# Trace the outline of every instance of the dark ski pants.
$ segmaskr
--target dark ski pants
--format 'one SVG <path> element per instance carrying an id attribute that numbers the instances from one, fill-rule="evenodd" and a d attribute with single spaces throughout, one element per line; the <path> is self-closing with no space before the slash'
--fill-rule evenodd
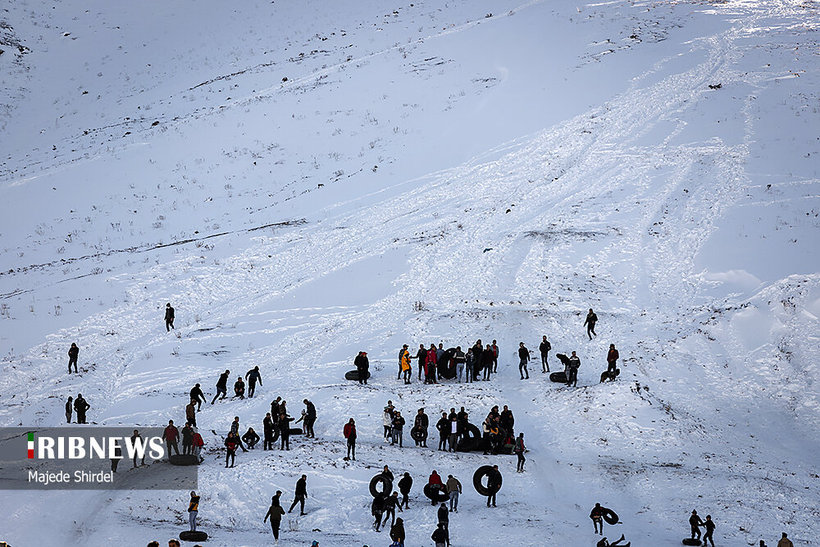
<path id="1" fill-rule="evenodd" d="M 592 339 L 593 335 L 596 336 L 598 335 L 594 332 L 595 324 L 596 323 L 592 322 L 588 323 L 587 332 L 588 335 L 590 340 Z"/>
<path id="2" fill-rule="evenodd" d="M 701 532 L 698 526 L 694 525 L 691 525 L 691 538 L 700 539 L 701 537 Z"/>
<path id="3" fill-rule="evenodd" d="M 166 444 L 168 456 L 170 457 L 172 449 L 173 447 L 173 451 L 178 455 L 179 455 L 178 445 L 176 441 L 172 441 L 166 440 Z"/>
<path id="4" fill-rule="evenodd" d="M 521 360 L 519 366 L 519 371 L 522 379 L 526 378 L 527 380 L 528 378 L 527 361 L 525 360 Z"/>
<path id="5" fill-rule="evenodd" d="M 374 511 L 375 520 L 374 524 L 376 531 L 380 531 L 381 521 L 382 515 L 383 513 L 379 511 Z"/>
<path id="6" fill-rule="evenodd" d="M 227 393 L 226 389 L 217 387 L 217 391 L 211 403 L 212 405 L 216 401 L 220 394 L 222 394 L 221 400 L 222 399 L 226 398 Z"/>
<path id="7" fill-rule="evenodd" d="M 439 447 L 438 445 L 438 450 L 442 450 L 442 451 L 447 449 L 447 436 L 443 434 L 442 434 L 440 438 Z"/>
<path id="8" fill-rule="evenodd" d="M 602 535 L 603 531 L 603 522 L 601 517 L 597 517 L 592 519 L 593 520 L 594 528 L 595 533 L 598 533 Z"/>
<path id="9" fill-rule="evenodd" d="M 309 417 L 304 420 L 304 433 L 306 437 L 314 438 L 315 436 L 313 428 L 316 418 L 314 417 Z"/>
<path id="10" fill-rule="evenodd" d="M 567 385 L 577 386 L 577 369 L 573 367 L 569 368 L 568 376 Z"/>
<path id="11" fill-rule="evenodd" d="M 704 534 L 703 538 L 703 542 L 704 546 L 708 545 L 709 541 L 711 541 L 712 547 L 714 547 L 714 541 L 712 537 L 712 531 L 708 531 Z"/>
<path id="12" fill-rule="evenodd" d="M 70 375 L 72 364 L 73 364 L 75 373 L 78 373 L 77 364 L 77 358 L 73 357 L 69 358 L 68 368 L 68 372 Z"/>
<path id="13" fill-rule="evenodd" d="M 549 372 L 548 358 L 548 354 L 543 353 L 541 354 L 542 366 L 542 372 Z"/>
<path id="14" fill-rule="evenodd" d="M 304 510 L 305 498 L 302 496 L 298 496 L 294 498 L 293 502 L 288 511 L 289 514 L 297 504 L 298 502 L 300 505 L 300 513 L 304 515 Z"/>
<path id="15" fill-rule="evenodd" d="M 517 471 L 522 472 L 523 472 L 524 468 L 524 463 L 526 459 L 523 454 L 524 453 L 518 452 L 517 455 L 518 459 L 517 466 Z"/>
<path id="16" fill-rule="evenodd" d="M 274 442 L 272 434 L 268 434 L 266 433 L 264 437 L 263 448 L 265 450 L 273 450 L 274 448 Z"/>
<path id="17" fill-rule="evenodd" d="M 289 431 L 288 433 L 282 432 L 281 435 L 280 450 L 290 450 L 289 441 Z"/>
<path id="18" fill-rule="evenodd" d="M 174 329 L 173 319 L 169 320 L 167 320 L 165 321 L 166 325 L 166 330 L 169 331 L 172 329 Z"/>
<path id="19" fill-rule="evenodd" d="M 395 523 L 395 515 L 396 513 L 395 508 L 389 508 L 385 511 L 384 515 L 384 519 L 382 523 L 383 527 L 385 525 L 389 517 L 391 520 L 391 528 Z"/>
<path id="20" fill-rule="evenodd" d="M 225 468 L 229 467 L 229 460 L 230 462 L 230 467 L 233 467 L 235 463 L 235 451 L 229 450 L 227 450 L 226 457 L 226 463 Z"/>
<path id="21" fill-rule="evenodd" d="M 353 460 L 355 460 L 355 441 L 353 442 L 348 441 L 347 446 L 347 457 Z"/>
<path id="22" fill-rule="evenodd" d="M 608 361 L 608 365 L 607 372 L 615 372 L 615 371 L 617 367 L 617 360 L 613 361 Z"/>
<path id="23" fill-rule="evenodd" d="M 278 520 L 271 519 L 271 526 L 272 530 L 275 540 L 279 540 L 279 535 L 280 521 Z"/>
<path id="24" fill-rule="evenodd" d="M 407 493 L 402 492 L 402 499 L 400 503 L 400 507 L 404 506 L 402 507 L 409 509 L 409 492 Z"/>
<path id="25" fill-rule="evenodd" d="M 254 396 L 255 390 L 256 385 L 255 382 L 249 382 L 248 391 L 248 397 L 251 398 Z"/>
<path id="26" fill-rule="evenodd" d="M 491 503 L 494 508 L 496 505 L 496 494 L 494 493 L 490 495 L 489 494 L 487 501 L 487 507 L 490 507 Z"/>

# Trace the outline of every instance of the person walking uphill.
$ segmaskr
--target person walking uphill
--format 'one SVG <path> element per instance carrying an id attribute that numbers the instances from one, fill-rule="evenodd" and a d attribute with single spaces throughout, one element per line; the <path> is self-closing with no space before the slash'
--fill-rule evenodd
<path id="1" fill-rule="evenodd" d="M 196 383 L 194 387 L 190 390 L 190 398 L 191 402 L 197 404 L 197 411 L 201 411 L 201 406 L 203 402 L 208 402 L 201 388 L 199 383 Z"/>
<path id="2" fill-rule="evenodd" d="M 792 542 L 788 539 L 787 534 L 786 532 L 782 532 L 782 537 L 779 541 L 777 545 L 777 547 L 794 547 Z"/>
<path id="3" fill-rule="evenodd" d="M 305 438 L 315 438 L 315 434 L 313 429 L 317 416 L 315 405 L 309 399 L 304 399 L 303 402 L 306 406 L 303 426 Z"/>
<path id="4" fill-rule="evenodd" d="M 355 461 L 355 449 L 357 433 L 354 419 L 350 418 L 349 422 L 344 426 L 344 436 L 347 440 L 347 455 L 345 459 L 351 459 Z"/>
<path id="5" fill-rule="evenodd" d="M 448 539 L 448 535 L 443 523 L 438 523 L 436 530 L 432 533 L 431 538 L 434 542 L 436 547 L 446 547 Z"/>
<path id="6" fill-rule="evenodd" d="M 260 374 L 258 365 L 253 368 L 246 373 L 245 378 L 248 382 L 248 397 L 253 398 L 257 381 L 261 387 L 262 385 L 261 374 Z"/>
<path id="7" fill-rule="evenodd" d="M 446 483 L 446 490 L 449 495 L 450 511 L 454 512 L 458 512 L 458 502 L 459 496 L 462 492 L 462 486 L 459 480 L 451 475 L 448 475 L 448 479 Z"/>
<path id="8" fill-rule="evenodd" d="M 593 335 L 598 336 L 595 332 L 595 325 L 598 319 L 592 308 L 590 308 L 585 320 L 584 326 L 587 326 L 587 333 L 591 341 Z"/>
<path id="9" fill-rule="evenodd" d="M 300 505 L 300 515 L 305 516 L 304 507 L 305 501 L 308 495 L 306 489 L 306 475 L 303 474 L 296 484 L 295 490 L 295 494 L 293 502 L 288 512 L 290 514 L 298 502 Z"/>
<path id="10" fill-rule="evenodd" d="M 520 342 L 519 347 L 518 353 L 520 361 L 519 366 L 519 370 L 522 380 L 529 378 L 528 374 L 527 365 L 530 359 L 529 350 L 525 347 L 524 342 Z"/>
<path id="11" fill-rule="evenodd" d="M 221 393 L 222 397 L 219 399 L 221 400 L 225 398 L 227 394 L 227 383 L 230 376 L 230 370 L 225 369 L 227 370 L 220 375 L 216 384 L 216 393 L 211 402 L 212 406 L 213 405 Z"/>
<path id="12" fill-rule="evenodd" d="M 446 535 L 445 540 L 448 547 L 450 545 L 449 534 L 449 512 L 445 503 L 442 503 L 437 512 L 438 521 L 438 525 L 443 527 Z"/>
<path id="13" fill-rule="evenodd" d="M 594 525 L 594 529 L 595 533 L 603 534 L 603 518 L 604 508 L 599 504 L 601 503 L 596 503 L 591 512 L 589 516 L 592 520 Z"/>
<path id="14" fill-rule="evenodd" d="M 409 508 L 409 502 L 408 504 L 410 490 L 412 489 L 413 480 L 409 473 L 410 472 L 405 472 L 402 478 L 399 480 L 398 485 L 399 490 L 402 495 L 402 498 L 400 503 L 400 507 Z"/>
<path id="15" fill-rule="evenodd" d="M 278 495 L 272 497 L 271 505 L 266 514 L 263 520 L 263 524 L 269 517 L 272 530 L 276 543 L 278 544 L 281 520 L 285 513 L 284 509 L 281 507 Z M 282 494 L 279 490 L 276 494 Z"/>
<path id="16" fill-rule="evenodd" d="M 369 361 L 367 357 L 367 353 L 363 351 L 360 351 L 354 360 L 354 365 L 358 372 L 358 381 L 360 385 L 367 385 L 367 377 L 369 373 Z"/>
<path id="17" fill-rule="evenodd" d="M 73 363 L 75 373 L 78 373 L 77 365 L 79 352 L 79 349 L 76 343 L 72 343 L 68 351 L 69 360 L 68 365 L 68 373 L 71 374 L 71 368 Z"/>
<path id="18" fill-rule="evenodd" d="M 394 525 L 390 528 L 390 539 L 394 541 L 394 545 L 397 547 L 404 547 L 405 535 L 404 524 L 402 518 L 397 518 Z"/>
<path id="19" fill-rule="evenodd" d="M 166 331 L 169 331 L 174 328 L 175 311 L 171 304 L 167 302 L 165 312 L 165 317 Z"/>
<path id="20" fill-rule="evenodd" d="M 196 531 L 196 519 L 198 512 L 198 507 L 200 499 L 200 496 L 197 496 L 195 491 L 190 491 L 190 498 L 188 510 L 189 516 L 189 521 L 190 531 Z"/>
<path id="21" fill-rule="evenodd" d="M 524 433 L 519 433 L 519 435 L 515 442 L 514 447 L 514 453 L 518 456 L 517 467 L 517 472 L 521 473 L 524 472 L 524 463 L 526 459 L 524 455 L 526 448 L 524 444 Z"/>
<path id="22" fill-rule="evenodd" d="M 715 547 L 714 541 L 712 536 L 715 529 L 715 523 L 711 519 L 711 515 L 707 515 L 703 525 L 706 531 L 703 537 L 703 542 L 704 546 L 708 546 L 710 540 L 712 547 Z"/>
<path id="23" fill-rule="evenodd" d="M 492 507 L 496 507 L 496 495 L 501 486 L 501 482 L 502 478 L 497 465 L 493 465 L 493 469 L 488 475 L 488 483 L 487 488 L 491 493 L 488 495 L 487 504 L 489 508 L 492 501 Z"/>

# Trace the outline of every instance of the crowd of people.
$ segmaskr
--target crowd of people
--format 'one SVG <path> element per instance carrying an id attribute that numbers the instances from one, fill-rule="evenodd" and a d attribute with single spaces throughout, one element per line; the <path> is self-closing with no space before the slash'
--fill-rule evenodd
<path id="1" fill-rule="evenodd" d="M 443 343 L 420 346 L 412 356 L 406 343 L 398 352 L 398 379 L 409 385 L 413 377 L 413 360 L 417 363 L 418 380 L 428 385 L 450 380 L 466 383 L 490 380 L 498 370 L 499 347 L 496 340 L 486 345 L 479 339 L 464 352 L 461 346 L 445 349 Z M 506 404 L 502 409 L 494 405 L 482 422 L 480 439 L 472 439 L 469 415 L 465 408 L 442 410 L 435 427 L 439 434 L 438 450 L 451 452 L 479 448 L 485 454 L 514 453 L 518 458 L 516 472 L 524 472 L 526 447 L 523 433 L 515 434 L 515 417 Z M 280 441 L 279 450 L 290 450 L 291 426 L 301 423 L 304 438 L 315 438 L 316 406 L 306 398 L 300 418 L 296 420 L 288 413 L 286 400 L 276 396 L 262 421 L 262 438 L 252 426 L 240 435 L 240 418 L 235 416 L 223 441 L 225 448 L 225 467 L 234 467 L 237 450 L 252 451 L 262 440 L 263 450 L 275 450 L 276 440 Z M 173 455 L 191 455 L 201 464 L 204 441 L 197 428 L 197 415 L 208 400 L 198 382 L 190 391 L 185 410 L 185 423 L 180 431 L 171 419 L 162 434 L 169 459 Z M 398 492 L 376 494 L 371 505 L 375 530 L 379 531 L 390 521 L 389 535 L 395 546 L 403 547 L 406 535 L 403 519 L 395 515 L 409 508 L 409 496 L 413 481 L 408 471 L 397 481 Z M 463 491 L 460 481 L 450 474 L 445 483 L 434 469 L 427 481 L 429 488 L 442 492 L 450 504 L 435 502 L 437 525 L 431 536 L 437 547 L 450 546 L 449 518 L 451 513 L 457 513 L 459 497 Z M 408 421 L 389 400 L 383 411 L 384 441 L 403 449 L 403 433 Z M 257 386 L 263 385 L 259 366 L 255 366 L 233 382 L 233 399 L 255 398 Z M 709 514 L 703 521 L 694 509 L 689 517 L 692 540 L 702 540 L 705 544 L 715 546 L 713 536 L 716 526 Z M 417 447 L 426 449 L 430 419 L 423 408 L 418 408 L 412 420 L 411 437 Z M 79 393 L 76 398 L 69 397 L 65 404 L 66 423 L 71 423 L 74 415 L 78 424 L 87 424 L 86 412 L 92 407 Z M 263 519 L 270 522 L 274 539 L 278 543 L 281 520 L 286 513 L 280 502 L 281 491 L 277 490 Z M 580 359 L 574 350 L 570 356 L 555 354 L 563 363 L 567 385 L 576 386 Z M 297 481 L 289 514 L 298 504 L 301 516 L 306 515 L 307 475 L 303 475 Z M 355 420 L 351 417 L 342 430 L 348 446 L 345 459 L 355 461 L 357 433 Z M 501 476 L 497 464 L 488 472 L 487 507 L 495 507 Z M 619 351 L 611 343 L 606 357 L 607 369 L 601 374 L 601 382 L 617 378 Z M 517 350 L 520 380 L 528 380 L 532 353 L 521 341 Z M 227 368 L 218 378 L 212 404 L 227 398 L 231 371 Z M 366 352 L 360 351 L 354 361 L 360 383 L 366 384 L 369 376 L 369 363 Z M 542 373 L 550 373 L 549 356 L 552 346 L 545 334 L 538 345 Z M 192 491 L 188 505 L 190 531 L 195 531 L 201 496 Z M 597 503 L 590 513 L 595 533 L 603 536 L 604 509 Z M 80 348 L 73 342 L 68 351 L 68 373 L 79 374 L 78 364 Z M 593 339 L 598 316 L 590 308 L 584 322 L 589 340 Z M 629 547 L 623 536 L 611 543 L 604 536 L 597 542 L 597 547 Z M 174 329 L 175 309 L 168 303 L 165 309 L 166 332 Z M 785 531 L 776 547 L 793 547 Z M 394 477 L 387 465 L 381 473 L 392 483 Z M 133 430 L 132 442 L 140 437 L 139 430 Z M 180 545 L 178 541 L 171 539 L 168 546 Z M 135 455 L 132 466 L 139 466 Z M 112 469 L 116 471 L 116 461 L 112 460 Z M 766 547 L 762 539 L 759 547 Z"/>

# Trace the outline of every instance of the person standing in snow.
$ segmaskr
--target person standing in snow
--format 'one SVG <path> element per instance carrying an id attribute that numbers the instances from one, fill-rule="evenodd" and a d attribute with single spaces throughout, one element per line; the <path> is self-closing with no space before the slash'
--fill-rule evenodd
<path id="1" fill-rule="evenodd" d="M 165 317 L 166 331 L 169 331 L 174 328 L 175 311 L 171 304 L 167 302 L 165 312 Z"/>
<path id="2" fill-rule="evenodd" d="M 355 448 L 357 433 L 354 419 L 350 418 L 349 423 L 345 425 L 343 433 L 345 438 L 347 439 L 347 454 L 346 458 L 351 459 L 355 461 Z"/>
<path id="3" fill-rule="evenodd" d="M 417 353 L 416 357 L 418 361 L 418 379 L 420 382 L 423 378 L 423 374 L 426 367 L 425 367 L 427 352 L 423 344 L 420 344 Z"/>
<path id="4" fill-rule="evenodd" d="M 412 375 L 411 357 L 408 350 L 408 346 L 409 345 L 405 344 L 400 352 L 399 357 L 399 376 L 404 375 L 404 384 L 411 384 L 410 379 Z"/>
<path id="5" fill-rule="evenodd" d="M 427 351 L 425 363 L 425 383 L 430 384 L 436 384 L 437 382 L 436 378 L 437 370 L 437 350 L 434 343 L 430 347 Z"/>
<path id="6" fill-rule="evenodd" d="M 270 413 L 266 413 L 266 415 L 263 421 L 263 450 L 273 450 L 274 436 L 274 424 Z"/>
<path id="7" fill-rule="evenodd" d="M 429 418 L 424 412 L 424 408 L 419 408 L 414 421 L 414 425 L 413 429 L 419 432 L 419 440 L 414 439 L 417 447 L 418 446 L 427 448 L 426 441 L 428 436 Z"/>
<path id="8" fill-rule="evenodd" d="M 450 431 L 450 421 L 447 416 L 447 412 L 442 412 L 442 416 L 436 424 L 436 428 L 439 432 L 440 438 L 438 450 L 446 450 L 447 448 L 446 444 Z"/>
<path id="9" fill-rule="evenodd" d="M 524 472 L 524 463 L 526 459 L 524 455 L 526 448 L 524 444 L 523 433 L 519 433 L 519 435 L 515 442 L 514 449 L 514 453 L 518 456 L 517 467 L 517 472 L 521 473 Z"/>
<path id="10" fill-rule="evenodd" d="M 79 352 L 79 349 L 76 343 L 72 343 L 68 352 L 69 359 L 68 366 L 68 373 L 71 374 L 71 368 L 73 363 L 75 373 L 78 373 L 77 365 Z"/>
<path id="11" fill-rule="evenodd" d="M 253 398 L 257 381 L 261 387 L 262 385 L 261 374 L 260 374 L 258 365 L 253 368 L 246 373 L 245 377 L 248 381 L 248 397 Z"/>
<path id="12" fill-rule="evenodd" d="M 699 527 L 704 525 L 703 521 L 699 517 L 696 510 L 693 510 L 689 519 L 689 522 L 691 530 L 691 538 L 700 540 L 701 536 L 701 532 Z"/>
<path id="13" fill-rule="evenodd" d="M 499 352 L 499 349 L 497 345 L 497 341 L 493 340 L 491 347 L 492 352 L 493 356 L 493 373 L 497 373 L 497 364 Z"/>
<path id="14" fill-rule="evenodd" d="M 546 373 L 550 371 L 548 363 L 548 354 L 551 349 L 551 345 L 547 338 L 545 334 L 542 338 L 542 342 L 540 343 L 539 348 L 541 356 L 542 364 L 542 373 Z"/>
<path id="15" fill-rule="evenodd" d="M 450 545 L 449 532 L 449 512 L 445 503 L 442 503 L 437 512 L 438 521 L 438 525 L 444 529 L 446 537 L 445 539 L 447 547 Z"/>
<path id="16" fill-rule="evenodd" d="M 448 427 L 449 427 L 448 434 L 448 446 L 449 444 L 448 452 L 456 452 L 457 447 L 458 435 L 458 421 L 457 416 L 451 416 L 449 420 Z"/>
<path id="17" fill-rule="evenodd" d="M 139 443 L 142 443 L 142 438 L 138 431 L 136 428 L 130 438 L 131 446 L 135 446 Z M 138 452 L 134 451 L 133 460 L 133 468 L 138 468 L 137 461 L 137 453 Z M 145 457 L 143 452 L 143 454 L 140 465 L 145 465 Z"/>
<path id="18" fill-rule="evenodd" d="M 168 426 L 163 430 L 162 439 L 165 440 L 169 459 L 171 455 L 172 449 L 178 456 L 179 454 L 178 446 L 179 432 L 174 424 L 173 420 L 169 420 Z"/>
<path id="19" fill-rule="evenodd" d="M 404 507 L 409 509 L 409 493 L 412 487 L 413 480 L 409 473 L 405 472 L 402 478 L 399 480 L 398 485 L 399 490 L 402 495 L 402 499 L 400 505 Z"/>
<path id="20" fill-rule="evenodd" d="M 383 417 L 384 439 L 386 442 L 392 438 L 392 422 L 394 415 L 394 408 L 392 404 L 392 401 L 388 400 L 387 406 L 383 409 Z"/>
<path id="21" fill-rule="evenodd" d="M 390 496 L 385 497 L 385 509 L 384 520 L 381 526 L 385 526 L 389 517 L 391 521 L 391 527 L 395 524 L 395 520 L 396 510 L 402 511 L 401 505 L 398 498 L 398 492 L 394 492 Z"/>
<path id="22" fill-rule="evenodd" d="M 529 350 L 525 347 L 524 342 L 520 342 L 519 347 L 518 354 L 520 361 L 519 365 L 519 369 L 521 380 L 525 380 L 525 373 L 527 380 L 529 378 L 528 374 L 527 365 L 530 359 Z"/>
<path id="23" fill-rule="evenodd" d="M 474 380 L 475 359 L 472 348 L 468 348 L 468 351 L 465 357 L 465 383 L 472 383 Z"/>
<path id="24" fill-rule="evenodd" d="M 280 450 L 290 450 L 289 440 L 290 434 L 290 422 L 294 419 L 288 415 L 284 409 L 284 404 L 280 408 L 280 414 L 278 424 L 280 435 Z"/>
<path id="25" fill-rule="evenodd" d="M 71 423 L 71 419 L 73 410 L 73 397 L 69 396 L 65 404 L 65 412 L 67 423 Z"/>
<path id="26" fill-rule="evenodd" d="M 567 366 L 568 370 L 567 381 L 567 386 L 577 386 L 577 376 L 578 370 L 580 366 L 580 360 L 577 356 L 575 351 L 572 351 L 571 355 L 568 360 Z"/>
<path id="27" fill-rule="evenodd" d="M 197 404 L 197 411 L 201 411 L 201 406 L 203 402 L 208 402 L 201 388 L 199 383 L 196 383 L 194 387 L 190 390 L 190 398 L 191 402 Z"/>
<path id="28" fill-rule="evenodd" d="M 493 369 L 493 365 L 495 358 L 490 344 L 487 344 L 482 354 L 482 366 L 484 370 L 484 376 L 483 380 L 490 380 Z"/>
<path id="29" fill-rule="evenodd" d="M 713 547 L 715 546 L 713 538 L 713 533 L 715 529 L 715 525 L 711 518 L 711 515 L 707 515 L 703 525 L 706 531 L 703 537 L 703 542 L 704 546 L 708 546 L 710 540 Z"/>
<path id="30" fill-rule="evenodd" d="M 196 427 L 196 411 L 195 406 L 192 400 L 185 408 L 186 419 L 187 423 L 195 427 Z"/>
<path id="31" fill-rule="evenodd" d="M 298 502 L 300 505 L 300 515 L 305 516 L 304 507 L 305 501 L 308 496 L 306 488 L 306 475 L 303 474 L 296 484 L 295 491 L 294 499 L 288 513 L 292 512 L 292 511 Z"/>
<path id="32" fill-rule="evenodd" d="M 406 422 L 399 411 L 396 411 L 393 418 L 391 426 L 392 428 L 392 440 L 391 444 L 396 444 L 397 441 L 400 448 L 402 448 L 403 436 L 403 428 Z"/>
<path id="33" fill-rule="evenodd" d="M 201 452 L 204 445 L 204 441 L 201 435 L 195 429 L 193 432 L 193 437 L 192 441 L 193 445 L 193 454 L 201 464 L 205 459 L 201 456 Z"/>
<path id="34" fill-rule="evenodd" d="M 455 352 L 453 356 L 453 360 L 455 364 L 456 370 L 457 381 L 462 384 L 463 378 L 466 361 L 466 357 L 460 346 L 457 346 Z"/>
<path id="35" fill-rule="evenodd" d="M 226 461 L 225 468 L 234 467 L 235 463 L 235 457 L 237 448 L 241 446 L 241 442 L 237 434 L 230 432 L 224 442 L 226 449 Z"/>
<path id="36" fill-rule="evenodd" d="M 448 475 L 448 479 L 446 483 L 446 490 L 449 495 L 450 509 L 451 512 L 458 512 L 458 502 L 459 496 L 462 492 L 462 486 L 459 480 L 452 475 Z"/>
<path id="37" fill-rule="evenodd" d="M 196 518 L 198 513 L 198 509 L 200 498 L 200 496 L 197 496 L 195 491 L 190 491 L 190 498 L 188 510 L 189 515 L 189 519 L 190 531 L 196 531 Z"/>
<path id="38" fill-rule="evenodd" d="M 315 438 L 315 434 L 313 429 L 317 416 L 315 405 L 307 399 L 304 399 L 303 402 L 306 406 L 304 418 L 304 436 L 307 438 Z"/>
<path id="39" fill-rule="evenodd" d="M 86 424 L 86 413 L 90 406 L 87 402 L 82 396 L 79 392 L 77 397 L 74 401 L 74 405 L 73 406 L 77 416 L 77 424 Z"/>
<path id="40" fill-rule="evenodd" d="M 191 423 L 186 423 L 183 428 L 181 432 L 182 438 L 183 454 L 187 455 L 192 453 L 193 449 L 193 429 L 190 424 Z"/>
<path id="41" fill-rule="evenodd" d="M 227 382 L 230 376 L 230 370 L 226 369 L 226 371 L 220 375 L 216 384 L 216 393 L 211 403 L 213 405 L 221 393 L 222 397 L 219 399 L 221 400 L 225 398 L 227 394 Z"/>
<path id="42" fill-rule="evenodd" d="M 496 495 L 501 486 L 501 480 L 502 478 L 497 465 L 493 465 L 493 468 L 488 475 L 488 483 L 487 488 L 491 493 L 488 495 L 487 506 L 488 508 L 492 502 L 492 507 L 496 507 Z"/>
<path id="43" fill-rule="evenodd" d="M 598 336 L 595 332 L 595 325 L 598 319 L 592 308 L 590 308 L 585 320 L 584 326 L 587 326 L 587 333 L 591 341 L 593 335 Z"/>
<path id="44" fill-rule="evenodd" d="M 367 377 L 369 373 L 369 361 L 367 357 L 367 353 L 363 351 L 360 351 L 354 360 L 354 365 L 358 372 L 358 381 L 360 385 L 367 385 Z"/>
<path id="45" fill-rule="evenodd" d="M 619 358 L 619 353 L 614 344 L 610 344 L 609 350 L 607 356 L 607 361 L 608 365 L 607 372 L 614 373 L 617 367 L 617 362 Z"/>
<path id="46" fill-rule="evenodd" d="M 266 514 L 263 520 L 263 524 L 269 517 L 276 544 L 278 544 L 281 520 L 285 513 L 284 509 L 281 507 L 278 495 L 272 497 L 271 505 Z M 276 494 L 282 494 L 279 490 Z"/>

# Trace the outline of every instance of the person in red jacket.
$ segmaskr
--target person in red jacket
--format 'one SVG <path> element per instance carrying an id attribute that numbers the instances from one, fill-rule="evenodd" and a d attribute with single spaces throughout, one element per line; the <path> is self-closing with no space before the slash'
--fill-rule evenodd
<path id="1" fill-rule="evenodd" d="M 202 437 L 198 432 L 194 431 L 193 436 L 193 453 L 200 463 L 204 461 L 204 459 L 201 455 L 201 451 L 204 445 L 204 441 Z"/>
<path id="2" fill-rule="evenodd" d="M 165 429 L 161 438 L 165 439 L 169 460 L 171 455 L 171 449 L 173 448 L 174 452 L 179 455 L 178 445 L 179 433 L 178 429 L 174 425 L 173 420 L 169 420 L 169 424 Z"/>
<path id="3" fill-rule="evenodd" d="M 428 484 L 433 485 L 443 486 L 443 484 L 441 478 L 438 473 L 434 470 L 433 470 L 428 480 Z"/>
<path id="4" fill-rule="evenodd" d="M 425 383 L 433 384 L 438 382 L 436 381 L 437 363 L 437 353 L 435 344 L 431 344 L 430 348 L 427 352 L 425 360 L 425 372 L 426 376 Z"/>
<path id="5" fill-rule="evenodd" d="M 610 344 L 610 345 L 607 357 L 608 367 L 607 372 L 615 372 L 617 365 L 617 361 L 619 358 L 619 353 L 614 344 Z"/>
<path id="6" fill-rule="evenodd" d="M 236 433 L 230 432 L 224 443 L 227 449 L 226 454 L 226 463 L 225 467 L 234 467 L 235 463 L 235 457 L 237 448 L 240 446 L 241 441 Z M 230 460 L 230 466 L 227 464 Z"/>
<path id="7" fill-rule="evenodd" d="M 353 418 L 350 418 L 349 422 L 345 425 L 343 430 L 344 436 L 347 440 L 347 454 L 346 459 L 351 459 L 355 461 L 355 450 L 356 438 L 357 436 L 355 422 Z"/>

